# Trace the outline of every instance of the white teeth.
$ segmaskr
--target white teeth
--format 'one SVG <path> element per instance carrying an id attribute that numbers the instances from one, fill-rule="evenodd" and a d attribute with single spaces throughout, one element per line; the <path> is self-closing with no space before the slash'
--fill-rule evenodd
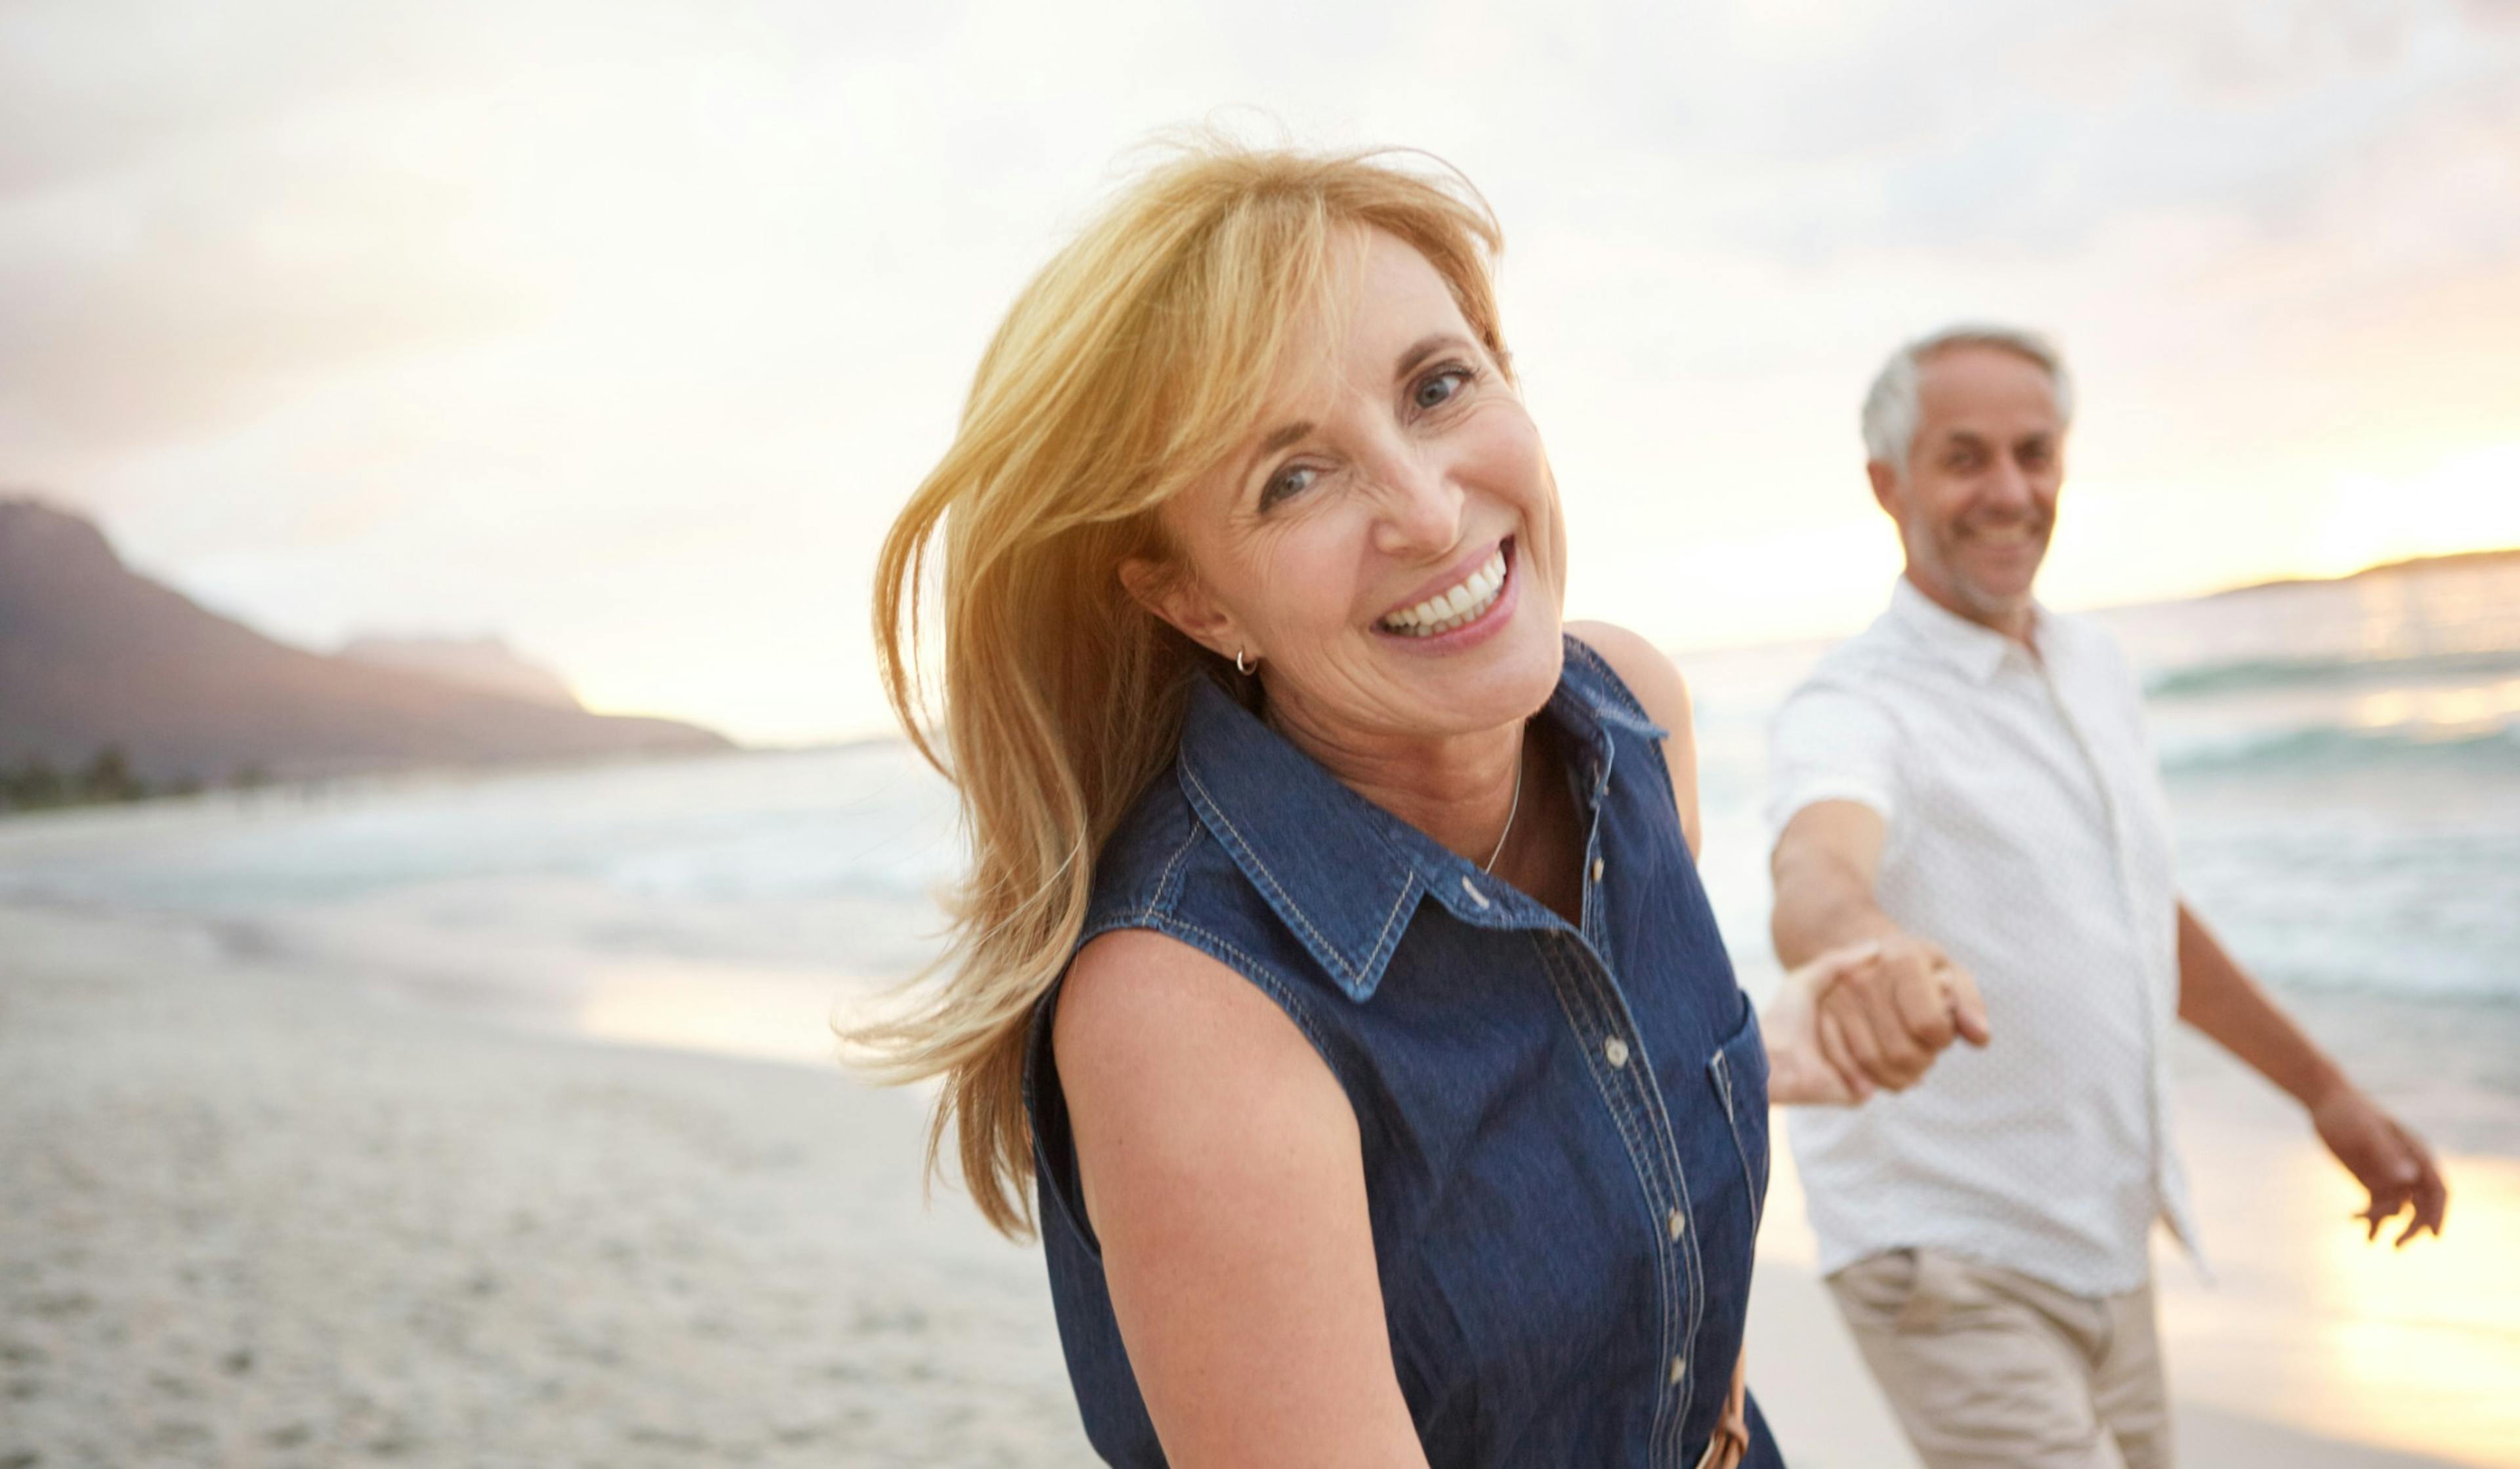
<path id="1" fill-rule="evenodd" d="M 1457 586 L 1382 619 L 1385 630 L 1417 637 L 1429 637 L 1465 625 L 1489 609 L 1504 585 L 1507 574 L 1507 559 L 1502 545 L 1489 560 Z"/>

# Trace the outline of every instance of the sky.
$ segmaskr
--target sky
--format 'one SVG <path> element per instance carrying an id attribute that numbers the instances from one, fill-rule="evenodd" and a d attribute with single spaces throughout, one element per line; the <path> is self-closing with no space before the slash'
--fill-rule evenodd
<path id="1" fill-rule="evenodd" d="M 1899 562 L 1894 535 L 1866 493 L 1855 405 L 1885 353 L 1952 318 L 2010 320 L 2052 332 L 2071 358 L 2081 398 L 2046 600 L 2066 608 L 2135 601 L 2520 539 L 2520 0 L 2021 5 L 2015 0 L 1760 0 L 1642 5 L 727 3 L 18 0 L 0 7 L 0 484 L 92 514 L 136 566 L 279 637 L 324 648 L 361 633 L 500 637 L 562 670 L 593 708 L 687 716 L 763 742 L 841 737 L 885 728 L 868 633 L 873 551 L 895 510 L 945 447 L 979 349 L 1023 282 L 1173 126 L 1204 120 L 1301 145 L 1408 144 L 1460 166 L 1505 223 L 1504 324 L 1569 509 L 1573 615 L 1611 618 L 1678 650 L 1843 634 L 1878 610 Z"/>

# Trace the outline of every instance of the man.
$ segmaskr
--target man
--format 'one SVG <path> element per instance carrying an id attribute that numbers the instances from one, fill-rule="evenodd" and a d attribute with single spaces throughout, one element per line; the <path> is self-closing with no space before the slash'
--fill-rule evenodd
<path id="1" fill-rule="evenodd" d="M 2129 669 L 2106 633 L 2037 605 L 2031 591 L 2054 522 L 2072 397 L 2062 361 L 2044 339 L 2015 330 L 1962 327 L 1925 337 L 1894 354 L 1868 395 L 1862 419 L 1873 497 L 1898 525 L 1907 564 L 1884 616 L 1824 658 L 1779 711 L 1772 733 L 1776 949 L 1789 967 L 1834 947 L 1874 940 L 1883 954 L 1869 980 L 1890 1011 L 1936 970 L 1963 969 L 1982 993 L 1991 1044 L 1931 1058 L 1893 1026 L 1822 1027 L 1822 1049 L 1860 1094 L 1864 1071 L 1912 1081 L 1862 1107 L 1797 1113 L 1792 1137 L 1832 1293 L 1918 1453 L 1931 1467 L 2169 1465 L 2168 1403 L 2154 1329 L 2147 1234 L 2157 1215 L 2192 1249 L 2194 1234 L 2171 1133 L 2167 1033 L 2174 1017 L 2196 1026 L 2304 1105 L 2319 1136 L 2369 1192 L 2368 1229 L 2411 1208 L 2398 1243 L 2442 1224 L 2447 1191 L 2424 1146 L 2351 1083 L 2234 962 L 2177 895 L 2165 803 Z"/>

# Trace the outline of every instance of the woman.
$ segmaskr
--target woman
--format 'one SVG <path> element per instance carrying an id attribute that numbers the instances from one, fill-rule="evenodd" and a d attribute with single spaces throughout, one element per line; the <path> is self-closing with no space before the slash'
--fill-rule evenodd
<path id="1" fill-rule="evenodd" d="M 1696 806 L 1687 693 L 1674 668 L 1640 638 L 1603 626 L 1561 629 L 1566 545 L 1554 482 L 1512 378 L 1488 272 L 1499 235 L 1474 195 L 1376 159 L 1208 147 L 1142 179 L 1027 287 L 983 359 L 955 443 L 894 527 L 882 553 L 876 617 L 896 710 L 960 787 L 973 850 L 947 978 L 921 1013 L 867 1035 L 900 1077 L 942 1076 L 935 1142 L 951 1132 L 978 1206 L 1003 1230 L 1027 1228 L 1035 1184 L 1062 1338 L 1089 1438 L 1115 1465 L 1676 1465 L 1778 1459 L 1737 1370 L 1753 1243 L 1767 1172 L 1769 1095 L 1822 1101 L 1913 1079 L 1864 1028 L 1883 1015 L 1858 954 L 1796 974 L 1773 1054 L 1735 984 L 1695 873 Z M 917 636 L 926 549 L 942 535 L 944 759 L 927 742 Z M 1950 1039 L 1949 998 L 1903 1031 L 1907 1057 Z"/>

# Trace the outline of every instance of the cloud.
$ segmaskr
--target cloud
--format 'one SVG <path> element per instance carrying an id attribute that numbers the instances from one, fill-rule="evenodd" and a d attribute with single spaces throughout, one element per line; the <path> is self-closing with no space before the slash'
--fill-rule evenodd
<path id="1" fill-rule="evenodd" d="M 1889 345 L 1945 316 L 2009 315 L 2060 329 L 2092 394 L 2084 460 L 2098 491 L 2146 508 L 2219 496 L 2255 512 L 2324 459 L 2371 473 L 2389 423 L 2449 453 L 2520 413 L 2479 326 L 2520 283 L 2520 29 L 2477 3 L 2127 4 L 2058 10 L 1981 1 L 1772 0 L 1690 6 L 1414 4 L 1024 6 L 488 0 L 389 8 L 259 0 L 207 13 L 178 0 L 89 0 L 0 9 L 0 480 L 34 481 L 97 511 L 140 561 L 291 635 L 321 643 L 367 625 L 510 632 L 608 700 L 789 734 L 880 720 L 861 673 L 871 544 L 945 441 L 978 352 L 1013 293 L 1164 126 L 1211 115 L 1302 142 L 1416 144 L 1461 164 L 1505 218 L 1507 317 L 1578 529 L 1579 601 L 1669 637 L 1816 630 L 1790 549 L 1815 536 L 1833 578 L 1883 549 L 1856 478 L 1853 398 Z"/>
<path id="2" fill-rule="evenodd" d="M 284 181 L 237 165 L 206 179 L 167 183 L 138 208 L 86 190 L 61 190 L 0 215 L 0 429 L 13 453 L 36 459 L 84 451 L 127 451 L 250 418 L 310 373 L 518 324 L 529 315 L 529 304 L 493 274 L 469 270 L 447 253 L 447 202 L 409 181 L 299 175 Z"/>

